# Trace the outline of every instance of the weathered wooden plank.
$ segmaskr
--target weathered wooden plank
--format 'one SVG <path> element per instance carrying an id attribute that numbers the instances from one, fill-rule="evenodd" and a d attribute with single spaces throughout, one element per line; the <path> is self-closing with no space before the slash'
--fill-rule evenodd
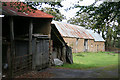
<path id="1" fill-rule="evenodd" d="M 66 63 L 66 46 L 64 45 L 62 49 L 62 54 L 63 62 Z"/>
<path id="2" fill-rule="evenodd" d="M 9 65 L 10 67 L 9 68 L 10 72 L 9 75 L 10 73 L 9 77 L 13 77 L 13 75 L 12 71 L 13 67 L 12 62 L 13 64 L 13 58 L 15 54 L 15 50 L 14 41 L 14 26 L 13 17 L 11 17 L 10 20 L 10 36 L 11 40 L 10 38 L 11 42 L 11 47 L 10 45 L 11 49 L 10 56 L 10 61 Z"/>
<path id="3" fill-rule="evenodd" d="M 27 55 L 16 57 L 13 59 L 15 60 L 13 66 L 14 66 L 13 71 L 13 76 L 22 74 L 23 72 L 24 74 L 24 70 L 26 72 L 32 69 L 32 56 L 33 55 L 29 54 Z M 29 58 L 28 59 L 28 57 L 29 57 Z"/>
<path id="4" fill-rule="evenodd" d="M 36 45 L 36 62 L 35 60 L 36 64 L 36 67 L 37 65 L 39 69 L 41 69 L 47 67 L 49 62 L 49 40 L 40 39 L 38 40 L 37 38 Z"/>
<path id="5" fill-rule="evenodd" d="M 2 18 L 0 16 L 0 80 L 1 80 L 2 76 Z M 1 3 L 0 3 L 1 6 L 3 4 Z"/>
<path id="6" fill-rule="evenodd" d="M 29 29 L 29 54 L 32 54 L 32 38 L 33 28 L 33 24 L 31 19 Z"/>

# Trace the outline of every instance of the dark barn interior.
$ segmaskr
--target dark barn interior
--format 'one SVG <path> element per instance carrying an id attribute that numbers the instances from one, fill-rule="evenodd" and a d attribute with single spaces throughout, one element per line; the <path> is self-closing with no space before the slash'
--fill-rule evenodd
<path id="1" fill-rule="evenodd" d="M 14 16 L 15 17 L 8 16 L 4 16 L 6 17 L 2 18 L 2 27 L 3 25 L 2 32 L 3 30 L 2 37 L 3 41 L 2 46 L 2 56 L 3 70 L 3 74 L 5 74 L 7 76 L 13 76 L 18 75 L 30 70 L 34 69 L 38 70 L 39 69 L 45 68 L 49 66 L 49 48 L 50 30 L 50 25 L 51 19 L 46 19 L 32 18 L 32 19 L 28 17 Z M 33 31 L 31 36 L 32 38 L 31 42 L 30 39 L 30 33 L 31 19 L 32 21 L 33 27 L 32 31 Z M 11 24 L 13 25 L 13 30 L 11 30 Z M 31 54 L 30 51 L 30 41 L 31 43 Z M 11 23 L 11 19 L 12 19 L 13 22 Z M 7 74 L 11 74 L 12 75 L 7 75 Z M 14 37 L 13 39 L 12 41 L 12 37 Z"/>
<path id="2" fill-rule="evenodd" d="M 51 34 L 51 39 L 53 42 L 53 53 L 52 54 L 53 58 L 57 58 L 64 62 L 64 63 L 68 63 L 72 64 L 73 62 L 72 57 L 72 53 L 71 49 L 65 42 L 61 35 L 57 29 L 54 24 L 51 24 L 51 29 L 52 27 Z"/>

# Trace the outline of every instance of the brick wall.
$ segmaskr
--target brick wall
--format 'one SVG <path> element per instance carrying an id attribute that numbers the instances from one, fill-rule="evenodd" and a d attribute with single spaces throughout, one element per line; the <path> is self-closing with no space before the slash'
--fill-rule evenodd
<path id="1" fill-rule="evenodd" d="M 84 39 L 80 39 L 74 38 L 63 37 L 63 38 L 68 45 L 68 46 L 72 47 L 72 52 L 76 53 L 79 52 L 84 52 Z"/>
<path id="2" fill-rule="evenodd" d="M 94 40 L 88 40 L 88 52 L 92 52 L 105 51 L 105 46 L 104 42 L 100 42 L 100 41 L 95 42 Z"/>
<path id="3" fill-rule="evenodd" d="M 72 52 L 75 52 L 76 44 L 76 38 L 71 38 L 63 37 L 63 38 L 68 45 L 69 46 L 72 48 Z"/>
<path id="4" fill-rule="evenodd" d="M 95 48 L 96 52 L 101 51 L 105 51 L 105 46 L 104 42 L 94 42 L 95 44 Z"/>
<path id="5" fill-rule="evenodd" d="M 77 52 L 84 52 L 84 39 L 78 39 L 77 50 Z"/>
<path id="6" fill-rule="evenodd" d="M 88 40 L 88 52 L 95 52 L 94 40 Z"/>
<path id="7" fill-rule="evenodd" d="M 67 37 L 63 37 L 63 38 L 68 45 L 68 46 L 72 47 L 72 52 L 76 53 L 79 52 L 84 52 L 85 50 L 84 43 L 84 39 L 71 38 Z M 93 42 L 95 41 L 91 39 L 91 41 L 89 38 L 88 43 L 88 50 L 86 51 L 91 52 L 105 51 L 105 47 L 104 42 Z"/>

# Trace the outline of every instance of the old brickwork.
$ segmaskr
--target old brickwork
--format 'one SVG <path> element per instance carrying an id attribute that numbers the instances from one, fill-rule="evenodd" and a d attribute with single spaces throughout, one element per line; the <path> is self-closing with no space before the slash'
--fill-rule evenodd
<path id="1" fill-rule="evenodd" d="M 84 39 L 73 38 L 67 37 L 63 37 L 66 43 L 71 47 L 72 47 L 72 52 L 75 53 L 80 52 L 84 52 L 85 50 L 84 41 L 86 40 Z M 88 39 L 87 44 L 87 52 L 92 52 L 105 51 L 105 47 L 104 42 L 96 41 L 96 42 L 92 39 Z"/>
<path id="2" fill-rule="evenodd" d="M 105 51 L 105 46 L 104 42 L 97 42 L 99 41 L 93 43 L 95 43 L 95 48 L 96 52 L 101 51 Z"/>
<path id="3" fill-rule="evenodd" d="M 76 46 L 76 38 L 72 38 L 64 37 L 63 38 L 68 45 L 69 46 L 72 48 L 72 52 L 75 52 L 76 48 L 75 50 Z"/>

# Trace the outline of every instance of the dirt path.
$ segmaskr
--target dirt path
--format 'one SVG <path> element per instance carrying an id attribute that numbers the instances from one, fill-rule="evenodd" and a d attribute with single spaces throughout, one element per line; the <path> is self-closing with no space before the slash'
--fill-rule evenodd
<path id="1" fill-rule="evenodd" d="M 16 77 L 17 78 L 118 78 L 118 67 L 117 66 L 113 67 L 114 66 L 108 66 L 110 67 L 105 67 L 90 69 L 81 70 L 75 69 L 64 69 L 58 68 L 60 69 L 56 68 L 49 68 L 38 71 L 33 71 L 24 75 Z"/>
<path id="2" fill-rule="evenodd" d="M 117 68 L 115 69 L 108 70 L 110 69 L 106 70 L 108 69 L 103 67 L 102 68 L 98 68 L 86 70 L 82 70 L 70 69 L 64 69 L 50 68 L 46 69 L 50 71 L 48 72 L 55 75 L 49 78 L 118 78 L 118 69 Z"/>

